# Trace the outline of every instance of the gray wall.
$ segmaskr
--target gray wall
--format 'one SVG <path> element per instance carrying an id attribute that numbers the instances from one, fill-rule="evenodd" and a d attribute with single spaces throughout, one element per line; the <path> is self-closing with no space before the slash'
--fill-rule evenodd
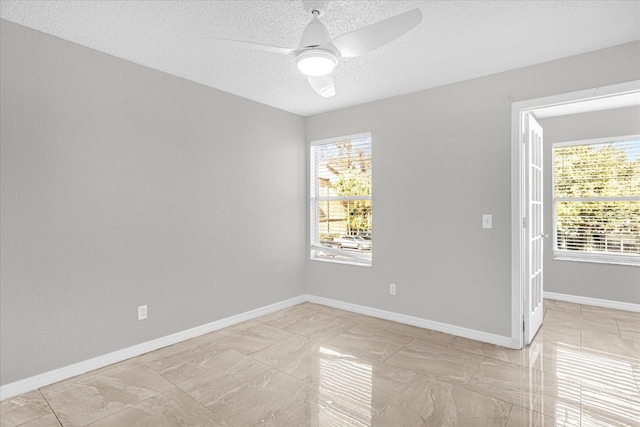
<path id="1" fill-rule="evenodd" d="M 308 260 L 308 293 L 510 337 L 511 259 L 510 223 L 511 219 L 511 106 L 514 102 L 640 79 L 640 43 L 636 42 L 560 60 L 310 117 L 307 121 L 307 141 L 371 131 L 373 143 L 373 175 L 374 243 L 373 266 L 369 269 Z M 481 229 L 482 213 L 493 213 L 493 229 Z M 397 296 L 389 296 L 389 282 L 397 283 Z"/>
<path id="2" fill-rule="evenodd" d="M 552 258 L 553 243 L 552 239 L 546 239 L 544 251 L 545 273 L 544 285 L 546 291 L 595 298 L 640 304 L 640 267 L 606 264 L 601 264 L 556 260 Z M 640 107 L 630 107 L 604 111 L 549 118 L 538 120 L 544 129 L 545 199 L 545 230 L 552 232 L 552 164 L 552 143 L 606 137 L 640 134 Z"/>
<path id="3" fill-rule="evenodd" d="M 303 118 L 146 68 L 2 20 L 0 69 L 1 245 L 0 375 L 2 385 L 292 297 L 304 293 L 305 248 L 305 135 Z M 136 306 L 148 303 L 149 319 L 138 322 Z"/>

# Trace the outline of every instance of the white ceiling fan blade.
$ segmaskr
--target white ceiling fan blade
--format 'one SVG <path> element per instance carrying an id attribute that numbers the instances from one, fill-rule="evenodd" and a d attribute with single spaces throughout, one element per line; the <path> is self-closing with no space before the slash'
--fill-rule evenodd
<path id="1" fill-rule="evenodd" d="M 310 85 L 317 93 L 326 98 L 335 96 L 335 89 L 333 77 L 329 75 L 323 76 L 308 76 L 308 80 Z"/>
<path id="2" fill-rule="evenodd" d="M 342 57 L 353 57 L 361 55 L 376 49 L 388 43 L 401 36 L 419 24 L 423 18 L 422 12 L 417 8 L 396 16 L 370 25 L 340 36 L 330 42 L 338 49 Z"/>
<path id="3" fill-rule="evenodd" d="M 244 41 L 207 37 L 207 39 L 211 40 L 215 43 L 220 45 L 236 47 L 246 49 L 259 50 L 279 54 L 286 55 L 290 55 L 298 49 L 291 48 L 287 48 Z"/>

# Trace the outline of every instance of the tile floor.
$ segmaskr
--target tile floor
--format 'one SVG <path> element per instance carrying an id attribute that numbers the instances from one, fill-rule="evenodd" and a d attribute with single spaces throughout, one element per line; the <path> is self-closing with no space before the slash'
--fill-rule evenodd
<path id="1" fill-rule="evenodd" d="M 640 426 L 640 314 L 546 300 L 545 323 L 530 347 L 518 351 L 313 304 L 306 303 L 150 353 L 33 391 L 0 404 L 1 426 L 243 426 L 247 425 L 314 426 L 548 426 Z"/>

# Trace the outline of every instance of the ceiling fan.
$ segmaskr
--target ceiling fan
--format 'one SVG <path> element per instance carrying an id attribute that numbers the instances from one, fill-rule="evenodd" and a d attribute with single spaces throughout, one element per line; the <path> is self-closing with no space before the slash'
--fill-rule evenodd
<path id="1" fill-rule="evenodd" d="M 216 43 L 257 50 L 295 57 L 298 69 L 307 76 L 310 86 L 319 94 L 324 97 L 331 97 L 335 95 L 335 88 L 333 78 L 330 74 L 336 65 L 339 57 L 355 57 L 365 54 L 391 42 L 416 26 L 422 21 L 422 12 L 417 8 L 331 39 L 326 27 L 318 18 L 324 14 L 329 1 L 325 0 L 302 0 L 302 4 L 305 10 L 312 15 L 312 20 L 305 28 L 298 48 L 287 48 L 243 41 L 213 38 Z"/>

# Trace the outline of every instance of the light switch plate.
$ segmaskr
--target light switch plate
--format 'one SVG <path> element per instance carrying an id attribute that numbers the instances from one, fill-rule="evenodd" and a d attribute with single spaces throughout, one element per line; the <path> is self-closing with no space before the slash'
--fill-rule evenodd
<path id="1" fill-rule="evenodd" d="M 492 227 L 492 215 L 490 214 L 483 214 L 482 219 L 482 227 L 487 229 L 491 229 Z"/>

